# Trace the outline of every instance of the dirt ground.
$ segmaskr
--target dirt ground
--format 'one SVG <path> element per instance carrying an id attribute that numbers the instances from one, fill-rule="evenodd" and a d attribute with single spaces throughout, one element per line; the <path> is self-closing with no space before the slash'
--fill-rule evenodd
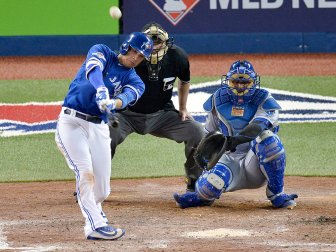
<path id="1" fill-rule="evenodd" d="M 126 229 L 126 235 L 118 241 L 86 241 L 83 232 L 84 219 L 72 195 L 76 182 L 0 183 L 1 198 L 0 211 L 0 251 L 249 251 L 336 251 L 336 178 L 314 177 L 285 177 L 286 193 L 299 193 L 298 206 L 293 210 L 273 209 L 265 197 L 265 188 L 226 193 L 211 207 L 180 209 L 176 206 L 172 196 L 173 192 L 182 192 L 186 189 L 182 177 L 143 179 L 111 180 L 112 193 L 105 202 L 103 207 L 112 225 Z M 336 54 L 292 54 L 288 55 L 232 55 L 190 56 L 192 76 L 218 76 L 228 69 L 230 63 L 237 59 L 246 58 L 250 60 L 260 75 L 335 75 Z M 81 64 L 84 57 L 4 57 L 0 59 L 0 79 L 31 79 L 72 78 Z"/>
<path id="2" fill-rule="evenodd" d="M 273 209 L 265 196 L 265 189 L 245 190 L 224 194 L 212 207 L 181 209 L 176 206 L 172 197 L 173 192 L 183 192 L 184 188 L 183 177 L 134 180 L 111 180 L 112 193 L 103 206 L 112 225 L 126 229 L 126 235 L 118 241 L 86 241 L 83 232 L 83 218 L 72 194 L 74 190 L 74 182 L 18 183 L 0 184 L 2 195 L 0 226 L 0 250 L 17 251 L 336 251 L 336 178 L 285 177 L 286 192 L 295 192 L 299 194 L 298 205 L 294 210 Z"/>

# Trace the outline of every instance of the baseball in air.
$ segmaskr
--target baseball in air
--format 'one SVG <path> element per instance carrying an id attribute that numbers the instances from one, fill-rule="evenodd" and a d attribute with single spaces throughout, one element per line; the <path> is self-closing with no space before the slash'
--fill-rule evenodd
<path id="1" fill-rule="evenodd" d="M 118 19 L 121 18 L 122 14 L 120 9 L 116 6 L 112 6 L 109 10 L 109 12 L 110 16 L 114 19 Z"/>

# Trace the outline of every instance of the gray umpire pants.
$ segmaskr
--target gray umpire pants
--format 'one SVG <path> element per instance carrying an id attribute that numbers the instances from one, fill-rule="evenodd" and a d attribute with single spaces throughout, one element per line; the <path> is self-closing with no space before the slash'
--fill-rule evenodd
<path id="1" fill-rule="evenodd" d="M 166 138 L 180 143 L 184 142 L 185 146 L 185 153 L 186 161 L 184 165 L 186 174 L 187 189 L 192 190 L 194 189 L 194 183 L 201 174 L 203 170 L 195 164 L 193 156 L 195 149 L 205 134 L 202 124 L 194 120 L 188 120 L 182 121 L 178 111 L 174 110 L 167 110 L 169 111 L 162 110 L 149 114 L 136 113 L 128 110 L 119 112 L 115 115 L 119 121 L 119 126 L 115 128 L 110 127 L 111 147 L 111 153 L 113 159 L 117 145 L 123 142 L 128 135 L 134 132 L 142 135 L 149 134 L 158 137 Z"/>

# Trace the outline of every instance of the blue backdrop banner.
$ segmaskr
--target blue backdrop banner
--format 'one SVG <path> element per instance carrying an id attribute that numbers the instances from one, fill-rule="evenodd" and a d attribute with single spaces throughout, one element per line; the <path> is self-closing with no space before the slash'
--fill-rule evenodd
<path id="1" fill-rule="evenodd" d="M 155 21 L 161 24 L 168 32 L 177 33 L 231 33 L 254 32 L 336 32 L 335 18 L 336 14 L 336 0 L 141 0 L 131 1 L 123 1 L 123 33 L 130 33 L 141 29 L 143 25 L 151 21 Z"/>

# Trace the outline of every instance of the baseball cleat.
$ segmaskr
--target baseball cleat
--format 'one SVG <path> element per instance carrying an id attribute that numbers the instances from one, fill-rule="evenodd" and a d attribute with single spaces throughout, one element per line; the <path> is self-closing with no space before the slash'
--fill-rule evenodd
<path id="1" fill-rule="evenodd" d="M 297 194 L 289 194 L 282 193 L 268 198 L 271 200 L 272 205 L 276 208 L 281 208 L 294 209 L 296 206 L 296 202 L 293 200 L 299 197 L 298 196 Z"/>
<path id="2" fill-rule="evenodd" d="M 110 226 L 106 226 L 95 229 L 87 238 L 89 240 L 115 240 L 121 237 L 125 234 L 125 230 L 118 228 L 114 228 Z"/>
<path id="3" fill-rule="evenodd" d="M 180 195 L 176 193 L 173 194 L 173 195 L 175 202 L 178 207 L 183 208 L 180 202 Z"/>
<path id="4" fill-rule="evenodd" d="M 290 201 L 286 201 L 281 207 L 282 208 L 286 208 L 291 210 L 295 208 L 297 204 L 296 203 L 294 200 L 288 200 Z"/>
<path id="5" fill-rule="evenodd" d="M 214 201 L 209 201 L 201 199 L 198 196 L 195 192 L 188 192 L 184 194 L 180 194 L 174 193 L 173 196 L 175 200 L 177 206 L 183 209 L 185 208 L 194 207 L 206 206 L 210 206 Z"/>

